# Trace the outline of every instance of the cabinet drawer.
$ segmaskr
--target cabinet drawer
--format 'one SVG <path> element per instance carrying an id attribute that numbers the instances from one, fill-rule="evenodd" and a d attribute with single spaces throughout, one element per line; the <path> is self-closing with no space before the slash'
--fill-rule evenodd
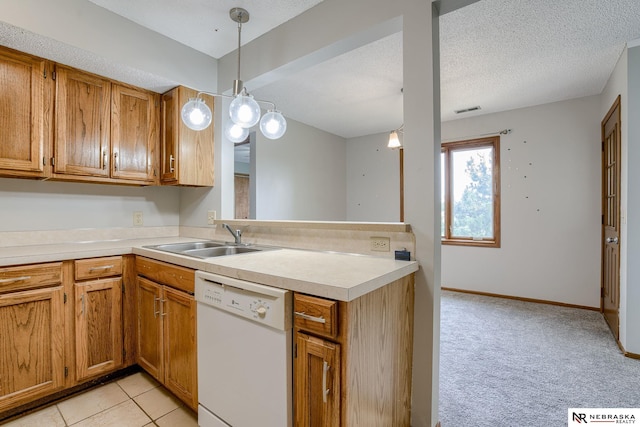
<path id="1" fill-rule="evenodd" d="M 62 282 L 62 263 L 55 263 L 41 264 L 25 266 L 0 268 L 0 293 L 10 292 L 20 290 L 24 290 L 59 284 Z"/>
<path id="2" fill-rule="evenodd" d="M 299 294 L 295 294 L 294 299 L 294 307 L 295 327 L 310 332 L 330 337 L 337 337 L 338 333 L 338 302 L 331 300 Z"/>
<path id="3" fill-rule="evenodd" d="M 195 287 L 195 271 L 191 269 L 178 266 L 142 257 L 136 257 L 136 264 L 137 274 L 148 278 L 158 283 L 170 286 L 193 294 Z"/>
<path id="4" fill-rule="evenodd" d="M 122 275 L 122 256 L 115 256 L 113 257 L 109 257 L 89 259 L 77 260 L 75 262 L 75 280 L 84 280 L 102 277 L 106 277 Z"/>

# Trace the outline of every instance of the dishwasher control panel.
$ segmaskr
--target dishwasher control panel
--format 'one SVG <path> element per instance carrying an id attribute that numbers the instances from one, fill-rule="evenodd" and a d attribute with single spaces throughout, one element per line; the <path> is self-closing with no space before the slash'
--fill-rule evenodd
<path id="1" fill-rule="evenodd" d="M 205 304 L 252 320 L 278 329 L 286 330 L 291 328 L 291 291 L 275 288 L 211 273 L 197 271 L 196 275 L 195 298 L 198 303 Z"/>

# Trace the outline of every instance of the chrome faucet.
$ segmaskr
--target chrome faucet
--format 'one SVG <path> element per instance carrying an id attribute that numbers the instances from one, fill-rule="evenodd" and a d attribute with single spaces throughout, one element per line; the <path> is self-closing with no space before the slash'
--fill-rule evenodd
<path id="1" fill-rule="evenodd" d="M 238 229 L 234 231 L 228 224 L 224 223 L 223 222 L 223 227 L 227 229 L 233 236 L 235 241 L 235 244 L 240 245 L 242 244 L 241 239 L 242 234 L 241 230 Z"/>

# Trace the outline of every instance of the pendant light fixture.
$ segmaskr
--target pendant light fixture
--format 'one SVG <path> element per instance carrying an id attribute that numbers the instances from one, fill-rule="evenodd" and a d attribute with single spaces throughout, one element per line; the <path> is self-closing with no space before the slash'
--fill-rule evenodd
<path id="1" fill-rule="evenodd" d="M 387 147 L 391 149 L 403 148 L 399 138 L 399 134 L 403 132 L 403 128 L 404 124 L 398 128 L 390 132 L 389 139 Z"/>
<path id="2" fill-rule="evenodd" d="M 229 11 L 230 18 L 238 24 L 238 41 L 237 78 L 233 83 L 233 95 L 231 96 L 207 92 L 199 92 L 195 98 L 191 98 L 183 107 L 181 111 L 181 117 L 186 126 L 194 130 L 202 130 L 209 126 L 212 120 L 211 110 L 200 96 L 204 94 L 216 96 L 233 98 L 229 106 L 229 116 L 224 131 L 226 137 L 233 142 L 240 142 L 246 140 L 250 128 L 260 122 L 260 130 L 266 138 L 277 139 L 283 136 L 286 131 L 287 124 L 285 118 L 277 109 L 273 102 L 254 99 L 247 91 L 240 77 L 241 53 L 241 34 L 242 24 L 249 21 L 249 12 L 243 8 L 235 7 Z M 261 119 L 260 103 L 268 105 L 267 111 Z"/>

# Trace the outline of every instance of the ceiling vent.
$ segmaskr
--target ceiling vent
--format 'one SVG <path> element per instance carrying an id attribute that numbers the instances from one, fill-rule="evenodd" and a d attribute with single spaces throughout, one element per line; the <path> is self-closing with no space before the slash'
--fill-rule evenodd
<path id="1" fill-rule="evenodd" d="M 458 114 L 470 112 L 479 110 L 482 108 L 479 106 L 475 106 L 469 108 L 457 110 L 453 111 L 457 114 Z"/>

